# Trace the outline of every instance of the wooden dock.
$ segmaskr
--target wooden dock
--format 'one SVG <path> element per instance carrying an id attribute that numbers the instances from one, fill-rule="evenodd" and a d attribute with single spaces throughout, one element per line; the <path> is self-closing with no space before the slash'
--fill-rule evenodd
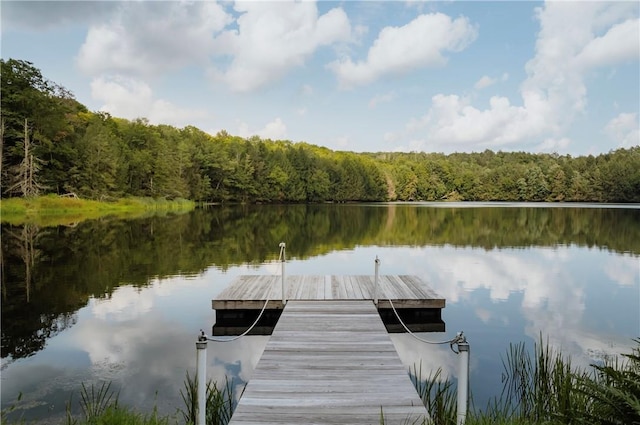
<path id="1" fill-rule="evenodd" d="M 285 292 L 287 300 L 313 300 L 317 301 L 338 300 L 371 300 L 375 298 L 374 283 L 374 276 L 362 275 L 328 275 L 324 276 L 312 275 L 292 275 L 285 278 Z M 260 309 L 264 306 L 265 300 L 270 299 L 266 309 L 283 309 L 281 276 L 270 275 L 244 275 L 237 278 L 211 302 L 214 310 L 253 309 Z M 445 307 L 445 299 L 441 298 L 424 282 L 418 276 L 402 275 L 379 275 L 378 309 L 391 309 L 389 298 L 397 309 L 415 308 L 420 309 L 441 309 Z"/>
<path id="2" fill-rule="evenodd" d="M 359 293 L 361 298 L 355 301 L 341 300 L 348 295 L 332 285 L 340 278 L 314 280 L 315 293 L 302 291 L 299 297 L 318 297 L 321 301 L 300 301 L 292 296 L 284 309 L 234 413 L 230 423 L 234 425 L 267 424 L 380 424 L 381 411 L 387 424 L 410 423 L 421 423 L 428 413 L 410 380 L 407 370 L 403 365 L 372 301 L 366 299 L 362 286 L 355 287 L 353 279 L 349 279 L 351 291 Z M 266 296 L 278 298 L 278 294 L 273 287 L 269 296 L 265 290 L 252 293 L 253 300 Z M 298 287 L 292 287 L 291 295 L 298 294 Z"/>
<path id="3" fill-rule="evenodd" d="M 212 306 L 216 311 L 216 324 L 211 332 L 215 335 L 237 335 L 245 331 L 255 320 L 267 301 L 266 311 L 258 324 L 252 329 L 250 334 L 271 334 L 284 306 L 282 299 L 282 281 L 280 276 L 268 275 L 244 275 L 238 277 L 212 301 Z M 378 281 L 378 309 L 388 332 L 405 332 L 404 327 L 396 320 L 395 313 L 391 309 L 391 301 L 406 325 L 414 332 L 445 332 L 445 325 L 441 317 L 441 309 L 445 307 L 445 299 L 441 298 L 424 282 L 418 276 L 400 275 L 380 275 Z M 287 300 L 308 300 L 321 301 L 344 300 L 373 300 L 376 296 L 374 289 L 375 276 L 357 275 L 328 275 L 324 276 L 312 275 L 294 275 L 286 277 L 285 290 Z"/>

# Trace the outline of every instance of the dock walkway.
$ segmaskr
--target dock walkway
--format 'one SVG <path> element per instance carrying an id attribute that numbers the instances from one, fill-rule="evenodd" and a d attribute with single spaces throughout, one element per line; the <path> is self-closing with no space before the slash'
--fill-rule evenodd
<path id="1" fill-rule="evenodd" d="M 372 301 L 362 300 L 340 300 L 300 301 L 290 297 L 232 417 L 231 425 L 271 424 L 380 424 L 381 410 L 387 423 L 420 423 L 429 416 L 403 365 Z M 329 286 L 332 290 L 323 292 L 333 295 L 333 286 Z M 322 279 L 324 289 L 327 281 Z"/>

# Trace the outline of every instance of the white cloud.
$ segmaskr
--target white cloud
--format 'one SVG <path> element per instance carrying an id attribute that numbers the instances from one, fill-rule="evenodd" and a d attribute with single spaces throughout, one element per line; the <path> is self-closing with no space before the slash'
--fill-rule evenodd
<path id="1" fill-rule="evenodd" d="M 379 95 L 374 96 L 369 102 L 368 104 L 369 108 L 374 108 L 378 105 L 382 103 L 385 103 L 390 102 L 396 98 L 397 96 L 395 91 L 392 91 L 387 93 Z"/>
<path id="2" fill-rule="evenodd" d="M 279 117 L 273 121 L 267 124 L 264 129 L 260 131 L 259 135 L 263 138 L 274 139 L 284 139 L 286 135 L 287 131 L 287 127 L 286 126 Z"/>
<path id="3" fill-rule="evenodd" d="M 118 76 L 110 78 L 102 77 L 94 79 L 91 83 L 91 92 L 93 98 L 104 103 L 100 110 L 116 116 L 129 119 L 146 118 L 153 124 L 168 124 L 180 127 L 186 125 L 193 124 L 193 121 L 208 116 L 204 110 L 197 109 L 181 108 L 163 99 L 155 99 L 151 88 L 147 83 L 131 78 Z"/>
<path id="4" fill-rule="evenodd" d="M 502 75 L 499 79 L 490 77 L 487 75 L 482 76 L 474 85 L 475 90 L 480 90 L 493 85 L 499 81 L 507 81 L 509 77 L 509 74 L 505 72 Z"/>
<path id="5" fill-rule="evenodd" d="M 232 90 L 242 92 L 250 91 L 262 87 L 286 74 L 290 69 L 304 65 L 306 59 L 320 47 L 343 41 L 348 41 L 351 36 L 350 24 L 347 16 L 341 8 L 334 8 L 319 17 L 315 2 L 237 2 L 235 6 L 236 11 L 243 14 L 237 19 L 237 29 L 224 31 L 215 41 L 216 54 L 232 56 L 230 63 L 222 69 L 214 68 L 210 73 L 215 79 L 224 82 Z"/>
<path id="6" fill-rule="evenodd" d="M 239 122 L 236 134 L 241 137 L 248 138 L 256 135 L 263 139 L 281 140 L 286 138 L 287 128 L 282 119 L 278 117 L 268 123 L 260 130 L 250 130 L 248 124 L 244 122 Z"/>
<path id="7" fill-rule="evenodd" d="M 543 143 L 542 143 L 537 147 L 539 151 L 554 152 L 559 152 L 565 150 L 571 143 L 571 139 L 564 137 L 560 138 L 549 138 L 545 139 Z"/>
<path id="8" fill-rule="evenodd" d="M 208 74 L 234 91 L 249 91 L 262 87 L 283 76 L 292 68 L 301 66 L 320 47 L 350 41 L 351 27 L 347 16 L 341 8 L 335 8 L 320 16 L 315 2 L 236 2 L 233 7 L 240 16 L 236 19 L 224 9 L 230 6 L 215 2 L 132 2 L 122 3 L 108 21 L 91 26 L 76 58 L 79 69 L 89 75 L 119 74 L 135 77 L 157 76 L 187 66 L 196 65 L 207 68 Z"/>
<path id="9" fill-rule="evenodd" d="M 103 73 L 114 73 L 138 76 L 155 75 L 195 63 L 205 64 L 214 47 L 213 36 L 231 22 L 231 18 L 220 5 L 214 2 L 134 2 L 121 4 L 116 14 L 106 23 L 91 26 L 76 58 L 79 69 L 90 75 L 99 75 Z"/>
<path id="10" fill-rule="evenodd" d="M 617 143 L 619 147 L 628 148 L 632 146 L 636 146 L 640 144 L 640 129 L 637 114 L 635 113 L 622 113 L 609 121 L 604 130 L 606 135 Z"/>
<path id="11" fill-rule="evenodd" d="M 492 312 L 488 310 L 483 308 L 476 308 L 475 311 L 476 316 L 485 324 L 489 322 L 492 316 Z"/>
<path id="12" fill-rule="evenodd" d="M 591 40 L 584 48 L 577 57 L 576 60 L 582 67 L 590 67 L 603 66 L 628 60 L 638 59 L 640 52 L 640 20 L 636 19 L 630 19 L 626 21 L 612 26 L 607 33 L 600 37 Z"/>
<path id="13" fill-rule="evenodd" d="M 151 311 L 153 307 L 153 301 L 156 295 L 151 291 L 142 291 L 131 286 L 121 286 L 113 293 L 109 299 L 92 299 L 89 304 L 89 308 L 95 317 L 104 320 L 108 319 L 112 321 L 123 322 L 134 320 Z"/>
<path id="14" fill-rule="evenodd" d="M 447 60 L 443 55 L 444 51 L 457 52 L 463 50 L 477 38 L 477 30 L 465 16 L 452 20 L 449 16 L 439 13 L 421 15 L 402 27 L 386 27 L 382 29 L 368 52 L 366 60 L 355 62 L 349 57 L 345 57 L 337 61 L 332 62 L 328 66 L 336 75 L 342 88 L 346 88 L 370 83 L 386 75 L 405 73 L 418 68 L 440 66 L 446 64 Z"/>
<path id="15" fill-rule="evenodd" d="M 475 150 L 507 146 L 524 142 L 532 143 L 542 138 L 546 141 L 539 145 L 539 149 L 553 149 L 566 147 L 569 141 L 564 134 L 577 115 L 585 113 L 587 106 L 587 89 L 584 76 L 594 66 L 612 65 L 638 56 L 638 18 L 629 19 L 629 8 L 607 3 L 548 2 L 536 12 L 541 27 L 536 41 L 535 55 L 526 65 L 527 76 L 520 89 L 522 105 L 513 105 L 507 97 L 495 96 L 490 99 L 488 106 L 482 109 L 472 105 L 471 99 L 453 94 L 438 94 L 432 97 L 432 106 L 424 116 L 412 120 L 407 124 L 405 137 L 422 139 L 427 148 L 437 150 Z M 490 78 L 483 78 L 476 83 L 477 88 L 491 82 Z M 502 79 L 506 80 L 509 74 L 504 74 Z"/>
<path id="16" fill-rule="evenodd" d="M 429 137 L 427 141 L 430 145 L 440 146 L 451 142 L 461 144 L 473 144 L 483 140 L 486 146 L 497 146 L 518 140 L 535 129 L 528 120 L 527 112 L 525 108 L 513 106 L 506 97 L 493 96 L 489 101 L 490 109 L 482 110 L 472 107 L 470 98 L 453 95 L 444 95 L 440 94 L 432 97 L 432 106 L 428 114 L 418 120 L 412 120 L 407 125 L 407 132 L 412 133 L 428 128 Z"/>
<path id="17" fill-rule="evenodd" d="M 630 286 L 640 284 L 640 260 L 631 256 L 619 256 L 615 257 L 610 257 L 604 267 L 604 271 L 611 280 L 622 286 Z"/>
<path id="18" fill-rule="evenodd" d="M 421 379 L 425 379 L 434 370 L 441 369 L 440 379 L 444 379 L 457 377 L 459 370 L 457 357 L 450 349 L 449 345 L 441 345 L 427 344 L 419 342 L 410 335 L 405 333 L 395 333 L 389 335 L 403 364 L 408 365 L 411 370 L 414 366 L 424 373 Z M 426 337 L 421 335 L 421 337 L 427 340 L 442 340 L 450 338 L 447 334 L 443 335 L 435 334 L 428 334 Z"/>
<path id="19" fill-rule="evenodd" d="M 474 88 L 478 90 L 488 87 L 496 83 L 497 80 L 486 75 L 482 77 L 475 83 Z"/>

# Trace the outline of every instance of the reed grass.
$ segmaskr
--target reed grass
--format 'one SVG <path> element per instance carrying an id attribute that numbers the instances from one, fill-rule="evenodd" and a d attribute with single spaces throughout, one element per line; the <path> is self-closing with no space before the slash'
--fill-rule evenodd
<path id="1" fill-rule="evenodd" d="M 92 384 L 89 388 L 83 382 L 81 385 L 80 398 L 81 396 L 80 406 L 84 415 L 88 422 L 93 422 L 105 412 L 108 408 L 117 409 L 118 407 L 118 394 L 110 390 L 111 386 L 111 382 L 103 382 L 99 388 L 97 388 Z"/>
<path id="2" fill-rule="evenodd" d="M 225 377 L 225 384 L 220 386 L 211 380 L 207 381 L 206 396 L 206 416 L 205 420 L 207 425 L 224 425 L 228 424 L 237 404 L 232 381 Z M 197 415 L 197 395 L 198 387 L 197 380 L 187 372 L 185 380 L 183 383 L 184 388 L 180 390 L 180 394 L 184 403 L 185 409 L 179 409 L 186 424 L 195 424 Z"/>
<path id="3" fill-rule="evenodd" d="M 631 354 L 623 354 L 623 360 L 608 360 L 602 365 L 592 365 L 591 370 L 573 367 L 570 358 L 551 348 L 541 337 L 531 353 L 523 343 L 510 345 L 503 362 L 503 390 L 500 396 L 491 400 L 485 409 L 469 410 L 466 421 L 467 425 L 509 424 L 518 425 L 541 424 L 602 424 L 607 425 L 640 424 L 640 340 L 635 340 L 637 345 Z M 412 380 L 431 417 L 430 425 L 450 425 L 456 423 L 457 409 L 456 386 L 448 378 L 443 379 L 440 369 L 425 379 L 421 378 L 423 369 L 413 366 Z"/>
<path id="4" fill-rule="evenodd" d="M 431 424 L 436 425 L 455 425 L 457 413 L 457 396 L 456 389 L 452 381 L 445 379 L 442 375 L 442 369 L 440 368 L 430 374 L 426 379 L 422 379 L 422 365 L 421 362 L 418 369 L 414 364 L 411 378 L 417 391 L 432 419 Z"/>

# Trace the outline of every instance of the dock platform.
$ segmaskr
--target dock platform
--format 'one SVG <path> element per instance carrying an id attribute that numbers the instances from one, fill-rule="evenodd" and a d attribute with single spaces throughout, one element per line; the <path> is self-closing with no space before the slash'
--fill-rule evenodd
<path id="1" fill-rule="evenodd" d="M 344 293 L 338 292 L 339 300 L 324 298 L 329 294 L 334 297 L 333 285 L 325 286 L 322 278 L 323 287 L 332 289 L 323 293 L 321 300 L 305 301 L 290 298 L 283 311 L 233 415 L 230 424 L 235 425 L 264 424 L 381 424 L 381 413 L 386 423 L 420 423 L 429 416 L 412 383 L 405 367 L 399 357 L 373 302 L 365 299 L 342 300 Z M 317 290 L 312 297 L 319 297 L 319 286 L 314 284 Z M 256 293 L 252 296 L 256 299 L 263 295 Z M 359 294 L 364 297 L 362 289 Z"/>
<path id="2" fill-rule="evenodd" d="M 292 275 L 285 278 L 286 300 L 312 300 L 316 301 L 337 300 L 373 300 L 376 295 L 374 288 L 374 276 L 362 275 Z M 261 309 L 268 298 L 267 309 L 283 309 L 281 276 L 271 275 L 244 275 L 238 277 L 212 301 L 212 308 L 216 310 L 251 309 Z M 424 282 L 418 276 L 406 275 L 380 275 L 378 282 L 378 309 L 391 308 L 390 299 L 395 307 L 401 309 L 413 308 L 420 309 L 441 309 L 445 307 L 445 299 L 441 298 Z"/>
<path id="3" fill-rule="evenodd" d="M 285 286 L 286 299 L 290 301 L 300 300 L 313 301 L 360 300 L 374 300 L 377 295 L 378 301 L 377 308 L 388 332 L 405 332 L 405 329 L 396 318 L 396 313 L 391 308 L 390 300 L 405 324 L 412 332 L 445 332 L 445 325 L 441 317 L 441 311 L 445 306 L 445 299 L 440 297 L 424 282 L 418 276 L 402 275 L 382 275 L 378 277 L 378 291 L 374 290 L 375 277 L 364 275 L 294 275 L 286 277 Z M 284 306 L 282 298 L 282 283 L 281 276 L 269 275 L 242 275 L 233 280 L 228 287 L 212 301 L 212 306 L 216 311 L 216 323 L 213 327 L 212 335 L 237 335 L 243 332 L 254 322 L 262 308 L 266 307 L 262 318 L 250 332 L 251 335 L 267 335 L 271 334 Z"/>

